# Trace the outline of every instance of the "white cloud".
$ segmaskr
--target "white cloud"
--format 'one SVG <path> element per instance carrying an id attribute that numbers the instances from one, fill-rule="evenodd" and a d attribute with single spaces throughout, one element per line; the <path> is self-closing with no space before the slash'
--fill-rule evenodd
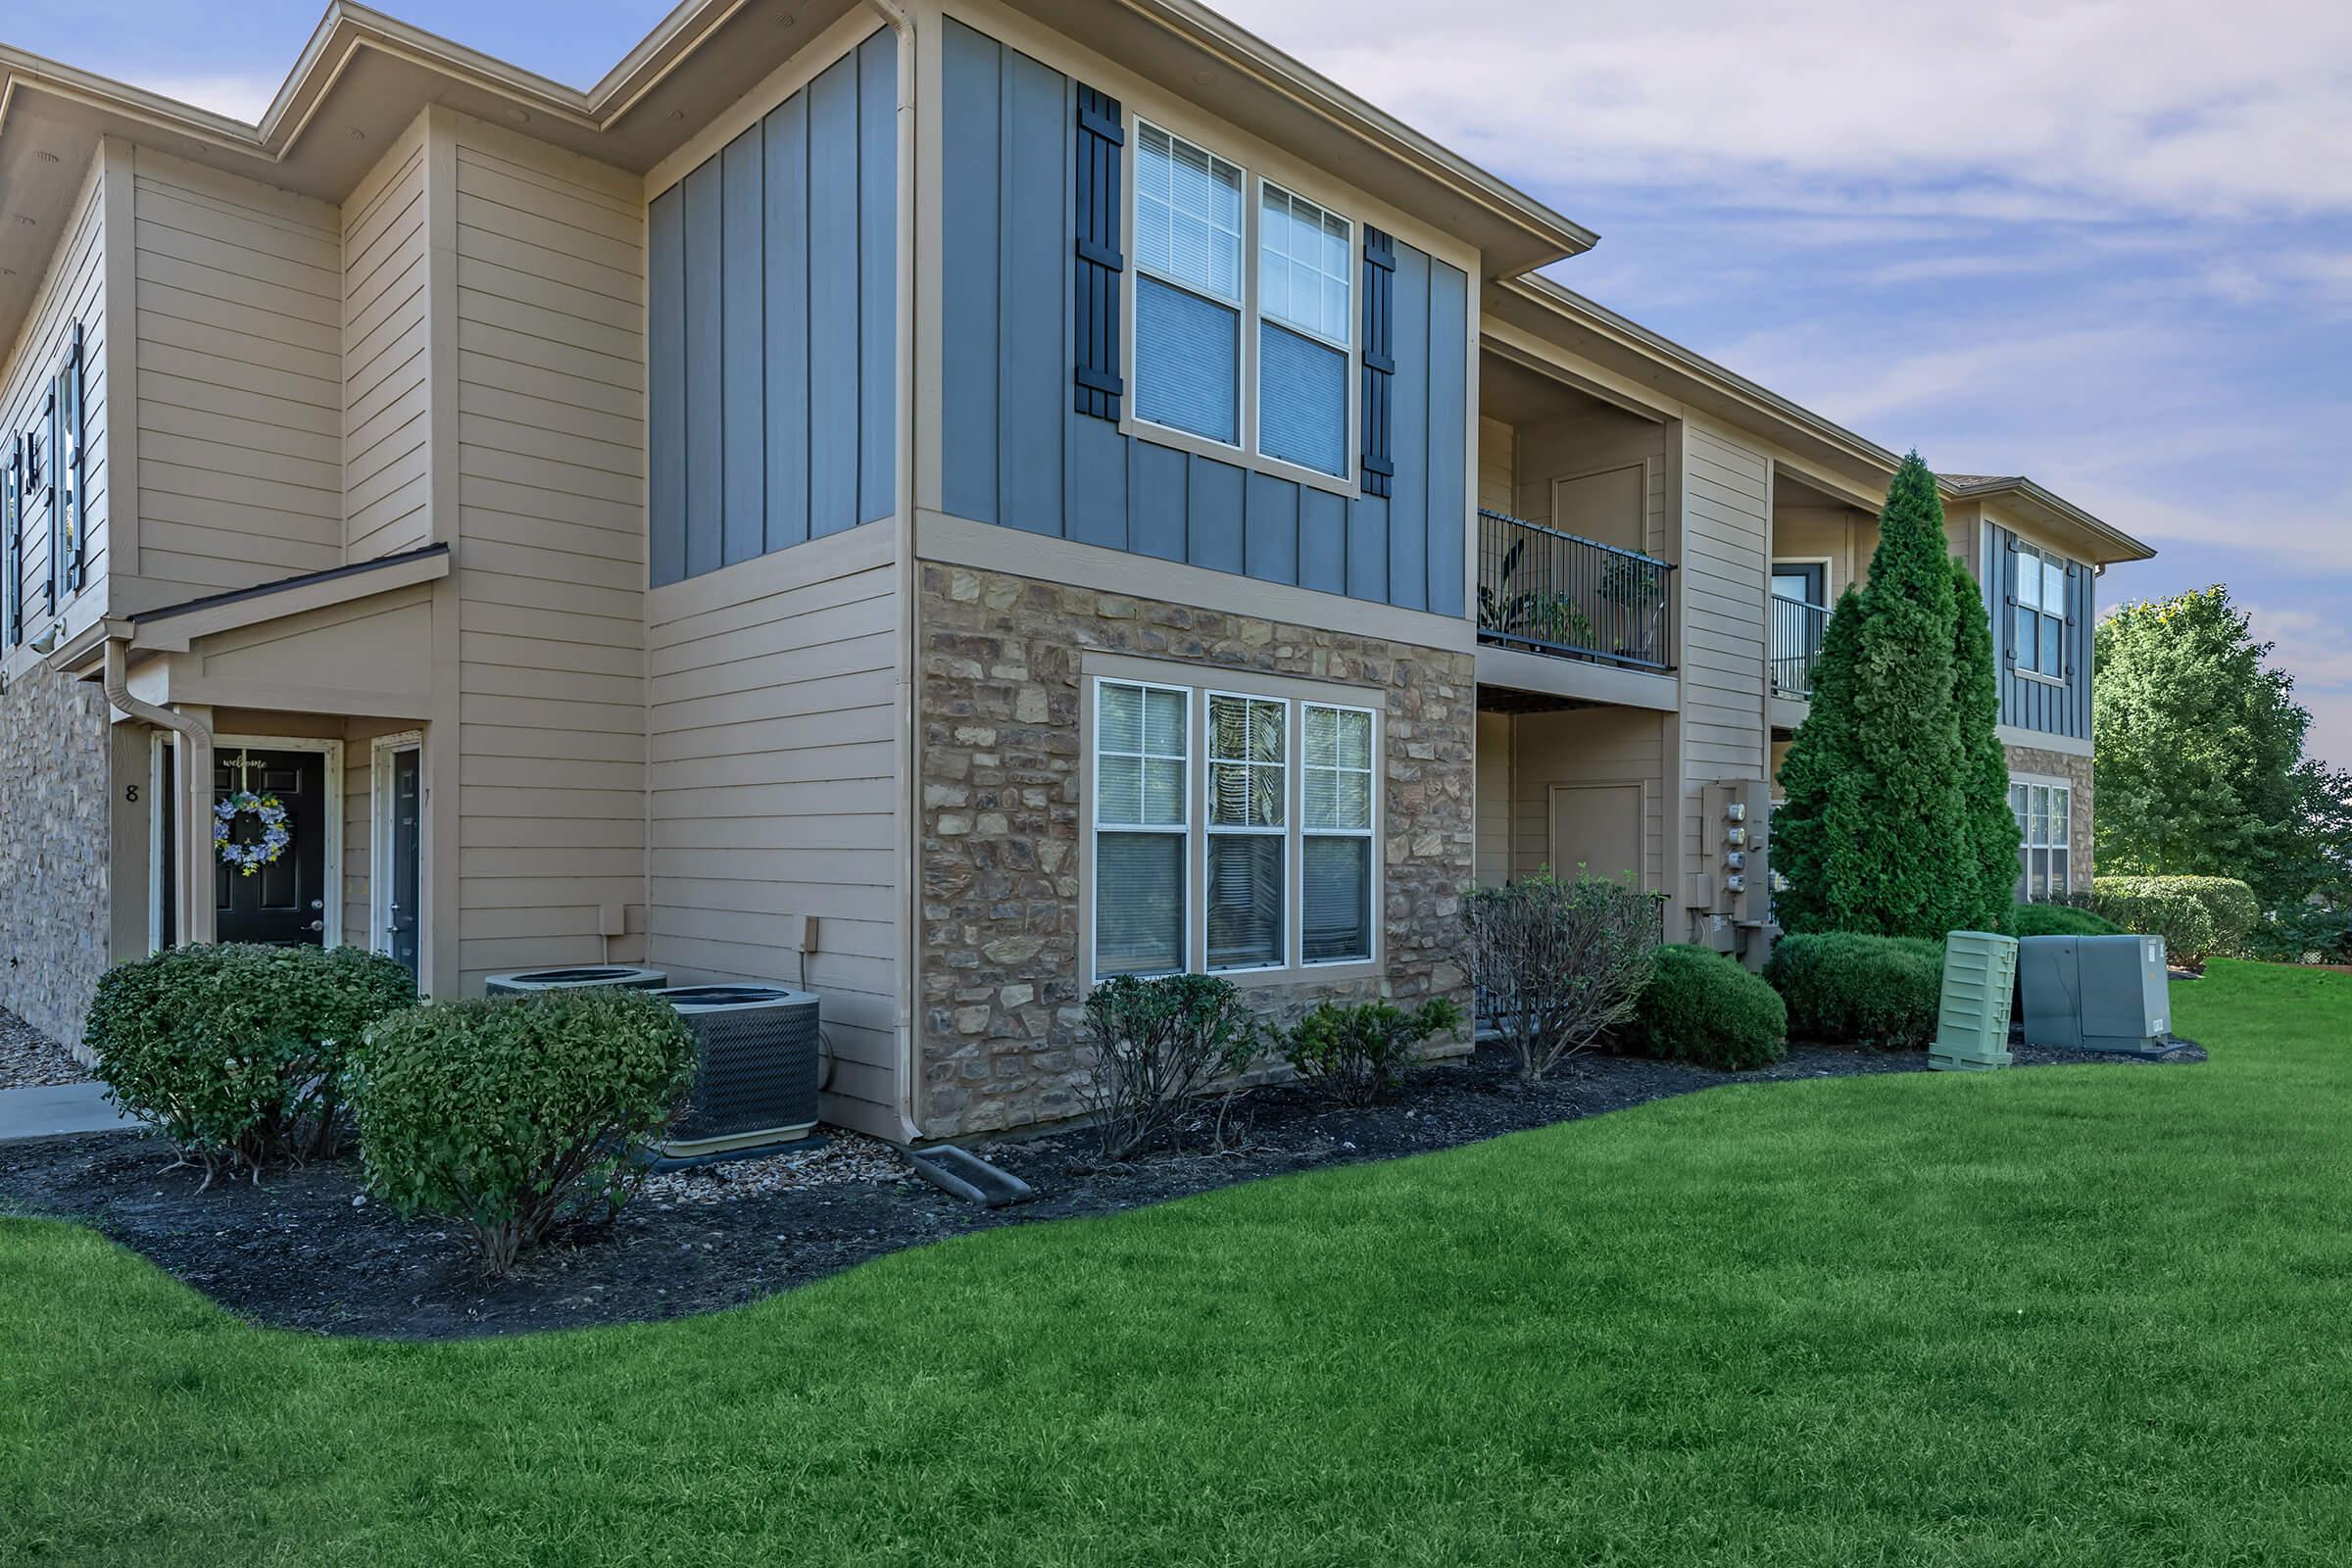
<path id="1" fill-rule="evenodd" d="M 1564 195 L 1598 184 L 1698 184 L 1736 192 L 1783 177 L 1863 179 L 1950 196 L 1953 184 L 1987 183 L 2044 202 L 2060 198 L 2084 216 L 2118 209 L 2305 213 L 2352 209 L 2352 160 L 2320 151 L 2352 146 L 2352 7 L 2274 0 L 2219 6 L 2207 0 L 1931 0 L 1893 9 L 1877 0 L 1814 0 L 1800 8 L 1691 0 L 1668 13 L 1642 7 L 1436 8 L 1415 0 L 1229 0 L 1224 9 L 1386 109 L 1520 180 Z"/>

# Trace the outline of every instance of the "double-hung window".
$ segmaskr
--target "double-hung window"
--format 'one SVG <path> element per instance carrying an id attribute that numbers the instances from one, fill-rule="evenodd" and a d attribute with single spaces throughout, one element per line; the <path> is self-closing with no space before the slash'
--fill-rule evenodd
<path id="1" fill-rule="evenodd" d="M 1093 975 L 1158 974 L 1187 969 L 1231 973 L 1301 974 L 1318 966 L 1370 963 L 1376 956 L 1378 712 L 1370 708 L 1319 701 L 1308 691 L 1235 691 L 1101 676 L 1093 683 Z"/>
<path id="2" fill-rule="evenodd" d="M 1209 805 L 1205 879 L 1206 966 L 1210 971 L 1275 967 L 1286 963 L 1288 855 L 1288 750 L 1290 706 L 1286 701 L 1214 693 L 1207 697 Z"/>
<path id="3" fill-rule="evenodd" d="M 1241 442 L 1241 325 L 1244 311 L 1243 245 L 1244 173 L 1239 167 L 1146 122 L 1138 124 L 1136 170 L 1134 380 L 1137 417 L 1230 446 Z"/>
<path id="4" fill-rule="evenodd" d="M 2018 667 L 2056 679 L 2065 678 L 2068 568 L 2064 560 L 2020 543 L 2016 551 L 2018 564 L 2015 620 L 2015 651 Z"/>
<path id="5" fill-rule="evenodd" d="M 1348 473 L 1351 230 L 1349 221 L 1274 184 L 1261 181 L 1259 215 L 1259 449 L 1265 456 L 1339 476 Z"/>
<path id="6" fill-rule="evenodd" d="M 1301 895 L 1301 961 L 1310 964 L 1371 958 L 1371 890 L 1374 814 L 1372 752 L 1373 713 L 1364 709 L 1309 704 L 1303 708 Z"/>
<path id="7" fill-rule="evenodd" d="M 1095 927 L 1098 972 L 1158 974 L 1186 968 L 1190 702 L 1189 690 L 1139 683 L 1103 681 L 1097 695 Z"/>
<path id="8" fill-rule="evenodd" d="M 2017 780 L 2010 784 L 2010 804 L 2021 832 L 2019 898 L 2028 902 L 2063 898 L 2071 891 L 2070 866 L 2071 788 L 2064 784 Z"/>

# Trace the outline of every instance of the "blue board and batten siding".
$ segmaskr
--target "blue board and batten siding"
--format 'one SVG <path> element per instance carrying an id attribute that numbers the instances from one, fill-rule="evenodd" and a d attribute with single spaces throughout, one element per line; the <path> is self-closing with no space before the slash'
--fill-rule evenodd
<path id="1" fill-rule="evenodd" d="M 2094 575 L 2090 567 L 2079 562 L 2069 564 L 2068 619 L 2065 634 L 2066 678 L 2063 684 L 2021 673 L 2017 658 L 2016 597 L 2018 584 L 2017 535 L 1988 522 L 1985 526 L 1991 569 L 1986 572 L 1986 604 L 1993 623 L 2000 690 L 2000 723 L 2086 742 L 2091 739 L 2091 700 L 2093 668 Z"/>
<path id="2" fill-rule="evenodd" d="M 649 579 L 658 587 L 891 515 L 895 510 L 896 306 L 896 35 L 883 28 L 651 202 L 649 214 Z"/>
<path id="3" fill-rule="evenodd" d="M 955 515 L 1253 577 L 1456 616 L 1465 612 L 1468 275 L 1401 242 L 1396 246 L 1393 481 L 1389 498 L 1347 497 L 1124 433 L 1112 422 L 1075 411 L 1072 288 L 1076 287 L 1077 83 L 1028 57 L 952 20 L 944 30 L 943 510 Z"/>

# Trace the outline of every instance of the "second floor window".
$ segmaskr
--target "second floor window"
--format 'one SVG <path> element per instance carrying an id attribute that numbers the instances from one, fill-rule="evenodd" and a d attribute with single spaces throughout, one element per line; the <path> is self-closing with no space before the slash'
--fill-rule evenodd
<path id="1" fill-rule="evenodd" d="M 1336 475 L 1347 473 L 1351 224 L 1326 210 L 1269 183 L 1261 185 L 1260 229 L 1259 448 L 1266 456 Z"/>
<path id="2" fill-rule="evenodd" d="M 1141 123 L 1137 139 L 1135 259 L 1139 273 L 1136 289 L 1134 346 L 1137 415 L 1143 419 L 1228 445 L 1240 444 L 1240 328 L 1243 311 L 1242 244 L 1243 173 L 1240 168 L 1149 123 Z"/>
<path id="3" fill-rule="evenodd" d="M 2068 608 L 2068 565 L 2062 559 L 2046 554 L 2029 545 L 2017 546 L 2018 577 L 2015 616 L 2015 649 L 2018 667 L 2061 680 L 2066 674 L 2065 648 Z"/>

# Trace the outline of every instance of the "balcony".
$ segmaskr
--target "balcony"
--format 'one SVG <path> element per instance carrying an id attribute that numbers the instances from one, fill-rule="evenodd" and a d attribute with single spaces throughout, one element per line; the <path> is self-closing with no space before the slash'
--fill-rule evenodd
<path id="1" fill-rule="evenodd" d="M 1657 673 L 1673 670 L 1671 595 L 1673 564 L 1650 557 L 1483 509 L 1478 514 L 1478 632 L 1481 642 L 1535 654 Z"/>
<path id="2" fill-rule="evenodd" d="M 1773 696 L 1797 701 L 1810 701 L 1830 612 L 1828 607 L 1775 593 L 1770 597 L 1771 634 L 1770 676 Z"/>

